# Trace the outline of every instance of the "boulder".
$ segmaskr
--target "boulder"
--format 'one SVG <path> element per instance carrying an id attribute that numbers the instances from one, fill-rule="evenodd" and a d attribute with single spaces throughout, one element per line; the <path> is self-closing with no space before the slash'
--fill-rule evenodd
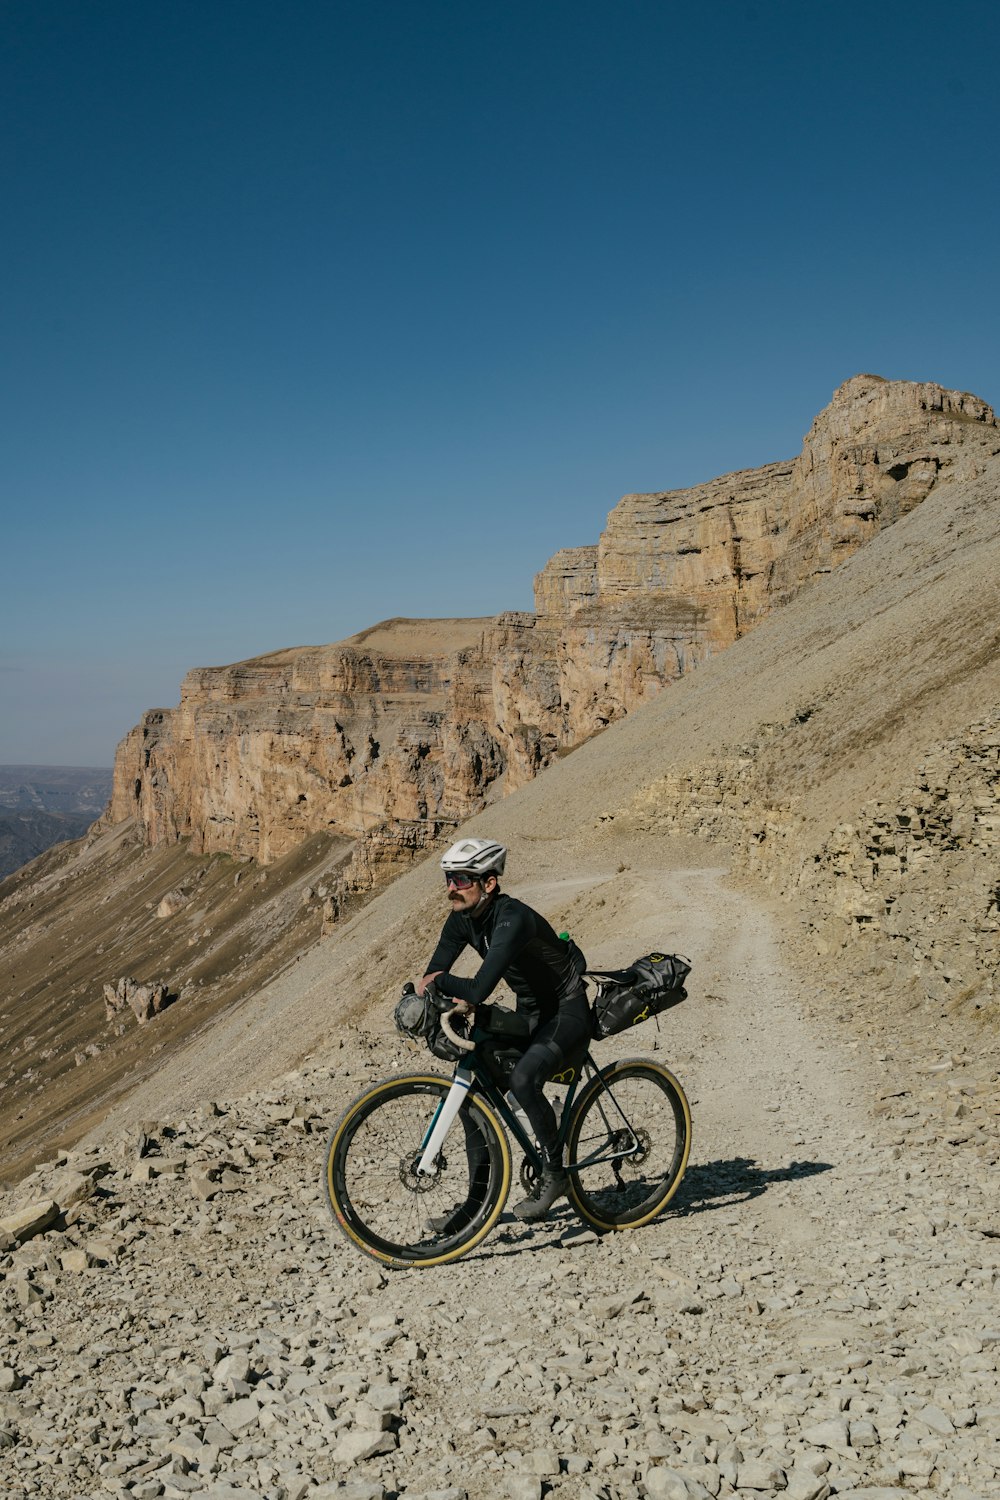
<path id="1" fill-rule="evenodd" d="M 59 1204 L 53 1200 L 45 1200 L 30 1205 L 0 1220 L 0 1231 L 23 1243 L 51 1227 L 59 1217 Z"/>

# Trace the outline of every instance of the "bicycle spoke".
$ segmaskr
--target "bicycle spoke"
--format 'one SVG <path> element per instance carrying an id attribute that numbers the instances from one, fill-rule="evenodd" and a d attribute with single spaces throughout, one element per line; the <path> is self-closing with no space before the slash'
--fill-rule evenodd
<path id="1" fill-rule="evenodd" d="M 690 1144 L 690 1116 L 682 1090 L 667 1070 L 655 1065 L 628 1061 L 605 1071 L 605 1084 L 600 1084 L 583 1097 L 571 1131 L 571 1175 L 574 1186 L 574 1200 L 586 1219 L 608 1229 L 647 1221 L 668 1201 L 682 1175 Z"/>
<path id="2" fill-rule="evenodd" d="M 461 1253 L 495 1222 L 509 1183 L 509 1160 L 497 1128 L 476 1103 L 466 1102 L 447 1136 L 430 1173 L 418 1171 L 432 1121 L 451 1084 L 446 1080 L 392 1079 L 360 1099 L 332 1134 L 328 1155 L 327 1185 L 332 1209 L 341 1227 L 363 1250 L 394 1263 L 438 1262 Z"/>

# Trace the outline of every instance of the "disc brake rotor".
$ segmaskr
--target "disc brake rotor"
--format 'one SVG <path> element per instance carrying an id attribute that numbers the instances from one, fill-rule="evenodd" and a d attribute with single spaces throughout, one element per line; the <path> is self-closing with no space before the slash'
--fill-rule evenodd
<path id="1" fill-rule="evenodd" d="M 621 1150 L 623 1154 L 619 1164 L 625 1171 L 638 1169 L 648 1158 L 651 1147 L 651 1135 L 645 1128 L 634 1131 L 618 1131 L 615 1142 L 616 1149 Z"/>
<path id="2" fill-rule="evenodd" d="M 418 1172 L 419 1155 L 401 1159 L 399 1169 L 399 1179 L 408 1192 L 423 1193 L 429 1191 L 435 1186 L 442 1171 L 446 1170 L 447 1164 L 443 1155 L 438 1157 L 433 1171 L 429 1173 Z"/>

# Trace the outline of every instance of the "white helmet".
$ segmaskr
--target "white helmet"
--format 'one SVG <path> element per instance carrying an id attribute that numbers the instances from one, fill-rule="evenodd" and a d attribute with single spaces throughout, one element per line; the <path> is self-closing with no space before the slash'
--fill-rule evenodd
<path id="1" fill-rule="evenodd" d="M 497 876 L 503 873 L 507 852 L 506 848 L 494 840 L 478 838 L 469 838 L 457 841 L 443 856 L 440 863 L 445 873 L 461 873 L 476 877 Z"/>

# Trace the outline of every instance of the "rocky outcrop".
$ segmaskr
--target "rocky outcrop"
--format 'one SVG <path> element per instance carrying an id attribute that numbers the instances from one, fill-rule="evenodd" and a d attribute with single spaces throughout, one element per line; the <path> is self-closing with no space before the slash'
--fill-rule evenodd
<path id="1" fill-rule="evenodd" d="M 123 976 L 115 985 L 105 984 L 103 989 L 106 1019 L 113 1022 L 127 1009 L 131 1010 L 140 1026 L 162 1012 L 170 999 L 167 986 L 162 984 L 143 983 Z"/>
<path id="2" fill-rule="evenodd" d="M 516 764 L 519 777 L 552 754 L 552 746 L 571 746 L 648 699 L 703 660 L 733 643 L 817 576 L 830 572 L 880 531 L 922 502 L 943 479 L 973 477 L 1000 447 L 1000 432 L 992 409 L 976 397 L 930 384 L 884 381 L 871 375 L 848 380 L 812 425 L 797 460 L 734 473 L 687 490 L 625 496 L 616 507 L 597 546 L 558 552 L 535 580 L 536 616 L 502 616 L 492 635 L 499 722 L 521 721 L 522 733 Z M 528 712 L 521 712 L 525 663 L 530 661 L 533 686 Z"/>
<path id="3" fill-rule="evenodd" d="M 452 744 L 447 791 L 444 776 L 446 707 L 452 675 L 460 663 L 467 678 L 474 670 L 462 649 L 476 640 L 487 622 L 458 620 L 425 622 L 392 621 L 338 645 L 284 651 L 233 666 L 193 670 L 184 680 L 178 709 L 150 711 L 118 748 L 110 821 L 137 816 L 151 845 L 188 838 L 195 853 L 224 852 L 268 863 L 288 853 L 313 834 L 334 832 L 357 838 L 384 824 L 417 826 L 471 805 L 485 779 L 484 763 L 469 750 L 459 755 Z M 475 693 L 477 683 L 466 680 L 463 691 Z"/>
<path id="4" fill-rule="evenodd" d="M 877 937 L 885 945 L 897 972 L 913 977 L 929 996 L 978 1008 L 991 1006 L 1000 993 L 1000 711 L 994 710 L 946 743 L 915 770 L 892 804 L 876 797 L 860 807 L 853 823 L 840 823 L 817 848 L 801 838 L 795 802 L 771 797 L 767 749 L 783 733 L 780 725 L 754 743 L 729 748 L 709 762 L 663 777 L 644 791 L 627 817 L 640 831 L 690 835 L 733 848 L 739 865 L 789 895 L 803 900 L 818 953 L 825 957 L 852 943 Z"/>
<path id="5" fill-rule="evenodd" d="M 839 825 L 813 859 L 802 864 L 798 884 L 827 916 L 815 924 L 819 941 L 828 944 L 846 928 L 882 935 L 907 973 L 919 974 L 934 997 L 985 1005 L 1000 994 L 1000 712 L 995 711 L 943 745 L 917 772 L 892 805 L 876 799 L 864 805 L 855 823 Z"/>
<path id="6" fill-rule="evenodd" d="M 976 397 L 940 387 L 858 376 L 841 387 L 810 429 L 798 459 L 732 474 L 686 490 L 624 496 L 597 545 L 560 551 L 535 580 L 535 613 L 505 613 L 490 621 L 390 621 L 340 644 L 284 651 L 233 666 L 193 670 L 184 681 L 179 708 L 149 712 L 119 748 L 110 818 L 138 817 L 150 844 L 187 838 L 196 853 L 220 851 L 270 862 L 321 831 L 361 840 L 353 889 L 372 884 L 379 861 L 397 865 L 492 798 L 525 783 L 554 758 L 641 704 L 705 659 L 733 643 L 815 577 L 828 572 L 922 500 L 944 479 L 972 476 L 1000 446 L 1000 432 L 991 409 Z"/>

